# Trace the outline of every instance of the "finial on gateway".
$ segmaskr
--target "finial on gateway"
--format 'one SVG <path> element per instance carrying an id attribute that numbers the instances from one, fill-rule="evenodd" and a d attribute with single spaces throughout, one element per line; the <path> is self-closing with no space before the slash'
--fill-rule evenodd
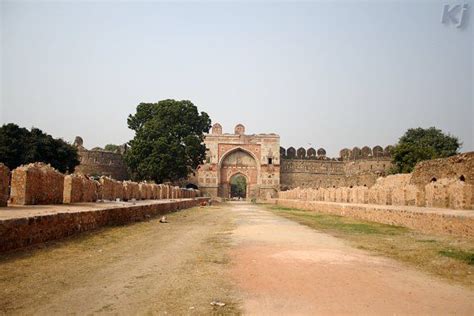
<path id="1" fill-rule="evenodd" d="M 245 129 L 244 125 L 240 124 L 237 124 L 234 129 L 234 134 L 240 135 L 244 135 L 245 133 Z"/>
<path id="2" fill-rule="evenodd" d="M 212 134 L 216 134 L 218 135 L 222 134 L 222 127 L 219 123 L 215 123 L 212 127 Z"/>

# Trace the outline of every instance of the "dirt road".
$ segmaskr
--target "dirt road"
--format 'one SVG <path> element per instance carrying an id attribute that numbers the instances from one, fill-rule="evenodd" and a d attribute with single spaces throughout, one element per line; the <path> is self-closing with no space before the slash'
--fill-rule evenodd
<path id="1" fill-rule="evenodd" d="M 175 315 L 240 314 L 263 315 L 322 314 L 326 315 L 357 314 L 474 314 L 474 296 L 472 291 L 416 271 L 394 261 L 353 248 L 340 240 L 278 216 L 257 205 L 240 203 L 229 203 L 217 207 L 195 208 L 168 215 L 169 224 L 160 224 L 158 219 L 126 226 L 109 228 L 48 245 L 41 249 L 28 250 L 0 256 L 0 314 L 168 314 Z M 214 307 L 209 304 L 214 300 L 226 303 L 225 307 Z"/>
<path id="2" fill-rule="evenodd" d="M 237 226 L 233 235 L 234 247 L 231 251 L 232 275 L 243 299 L 243 310 L 245 314 L 272 315 L 307 315 L 311 314 L 334 315 L 350 314 L 367 315 L 441 315 L 449 314 L 472 315 L 474 311 L 474 292 L 462 287 L 451 285 L 441 280 L 409 268 L 392 260 L 376 256 L 349 246 L 338 239 L 272 214 L 258 206 L 247 204 L 234 204 L 233 209 L 238 215 Z"/>

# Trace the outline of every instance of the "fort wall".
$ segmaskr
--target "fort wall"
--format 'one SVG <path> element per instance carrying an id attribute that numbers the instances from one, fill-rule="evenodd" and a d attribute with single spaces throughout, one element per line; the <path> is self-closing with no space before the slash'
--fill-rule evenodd
<path id="1" fill-rule="evenodd" d="M 305 202 L 320 202 L 350 204 L 350 206 L 340 206 L 334 208 L 336 213 L 356 217 L 359 210 L 364 210 L 364 219 L 415 227 L 422 225 L 420 218 L 416 214 L 412 223 L 407 210 L 411 210 L 417 214 L 425 212 L 430 213 L 429 220 L 426 225 L 438 225 L 440 230 L 447 230 L 466 231 L 465 224 L 460 224 L 456 218 L 456 224 L 442 225 L 447 219 L 443 216 L 433 215 L 433 212 L 443 214 L 443 209 L 449 209 L 452 215 L 457 210 L 474 210 L 474 186 L 464 174 L 470 175 L 469 170 L 472 163 L 472 153 L 466 153 L 434 161 L 423 162 L 414 169 L 418 171 L 411 174 L 398 174 L 385 177 L 379 177 L 371 187 L 366 185 L 310 188 L 299 188 L 280 192 L 278 200 L 287 205 L 298 205 L 306 208 Z M 310 203 L 312 210 L 321 210 L 325 212 L 331 212 L 325 203 Z M 448 166 L 454 162 L 458 164 L 454 167 L 447 167 L 447 171 L 443 171 L 439 166 Z M 379 210 L 375 205 L 384 206 L 382 213 L 373 213 Z M 432 175 L 453 177 L 436 179 Z M 465 213 L 458 211 L 462 214 L 471 214 L 474 218 L 474 212 Z M 470 234 L 474 231 L 471 226 Z M 434 170 L 429 170 L 432 165 Z M 463 175 L 459 176 L 460 171 Z"/>
<path id="2" fill-rule="evenodd" d="M 75 169 L 75 173 L 83 174 L 88 176 L 92 176 L 96 177 L 105 176 L 121 181 L 130 179 L 128 171 L 123 159 L 123 155 L 127 149 L 126 145 L 122 145 L 117 152 L 111 152 L 96 148 L 89 150 L 83 146 L 83 139 L 77 135 L 73 145 L 77 148 L 80 164 Z"/>
<path id="3" fill-rule="evenodd" d="M 429 160 L 418 163 L 414 168 L 411 183 L 418 186 L 423 186 L 433 180 L 444 178 L 456 178 L 466 182 L 468 184 L 474 185 L 474 152 L 467 152 L 447 158 Z"/>
<path id="4" fill-rule="evenodd" d="M 372 149 L 367 146 L 361 148 L 355 147 L 352 150 L 346 149 L 341 150 L 339 158 L 327 158 L 325 149 L 321 148 L 317 150 L 313 148 L 306 149 L 302 148 L 296 149 L 292 147 L 286 149 L 280 146 L 281 170 L 280 179 L 281 189 L 284 190 L 300 187 L 329 187 L 352 186 L 370 186 L 374 185 L 377 178 L 386 174 L 392 166 L 390 154 L 391 150 L 391 146 L 387 146 L 384 150 L 381 146 L 376 146 Z"/>
<path id="5" fill-rule="evenodd" d="M 82 148 L 78 150 L 80 164 L 75 168 L 75 172 L 89 176 L 105 176 L 120 180 L 129 180 L 129 175 L 123 159 L 123 154 L 99 150 L 87 150 Z"/>

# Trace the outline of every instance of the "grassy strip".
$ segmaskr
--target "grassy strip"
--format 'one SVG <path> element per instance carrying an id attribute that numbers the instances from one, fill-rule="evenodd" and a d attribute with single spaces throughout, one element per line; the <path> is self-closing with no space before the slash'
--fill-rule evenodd
<path id="1" fill-rule="evenodd" d="M 334 215 L 300 210 L 275 206 L 268 206 L 268 209 L 276 214 L 295 221 L 328 234 L 348 241 L 353 246 L 395 259 L 409 264 L 417 268 L 469 287 L 474 288 L 474 239 L 463 239 L 446 236 L 436 236 L 423 234 L 407 228 L 372 222 Z"/>

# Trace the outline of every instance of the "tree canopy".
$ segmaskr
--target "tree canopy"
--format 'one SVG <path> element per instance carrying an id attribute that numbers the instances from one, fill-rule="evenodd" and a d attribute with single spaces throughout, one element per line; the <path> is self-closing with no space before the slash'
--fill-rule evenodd
<path id="1" fill-rule="evenodd" d="M 130 147 L 125 156 L 125 160 L 130 170 L 133 180 L 153 180 L 158 183 L 166 181 L 175 181 L 185 178 L 205 160 L 206 150 L 204 143 L 204 134 L 209 131 L 211 123 L 209 116 L 204 112 L 199 113 L 197 108 L 192 102 L 185 100 L 180 101 L 169 99 L 153 103 L 141 103 L 137 106 L 136 113 L 128 117 L 128 127 L 135 131 L 135 136 L 129 143 Z"/>
<path id="2" fill-rule="evenodd" d="M 448 134 L 444 134 L 441 130 L 431 127 L 426 129 L 420 128 L 408 129 L 404 135 L 400 138 L 398 143 L 394 148 L 392 152 L 392 161 L 394 165 L 393 173 L 406 173 L 411 172 L 416 164 L 420 161 L 432 159 L 448 157 L 457 154 L 461 144 L 457 138 Z"/>
<path id="3" fill-rule="evenodd" d="M 116 152 L 118 150 L 120 146 L 119 145 L 111 144 L 107 144 L 106 146 L 105 144 L 104 150 L 112 152 Z"/>
<path id="4" fill-rule="evenodd" d="M 79 164 L 78 156 L 76 148 L 61 139 L 55 139 L 50 135 L 46 134 L 39 129 L 33 128 L 30 130 L 22 128 L 15 124 L 9 123 L 0 127 L 0 161 L 11 169 L 13 169 L 21 165 L 34 162 L 43 162 L 48 163 L 62 173 L 69 172 L 73 172 L 75 167 Z"/>

